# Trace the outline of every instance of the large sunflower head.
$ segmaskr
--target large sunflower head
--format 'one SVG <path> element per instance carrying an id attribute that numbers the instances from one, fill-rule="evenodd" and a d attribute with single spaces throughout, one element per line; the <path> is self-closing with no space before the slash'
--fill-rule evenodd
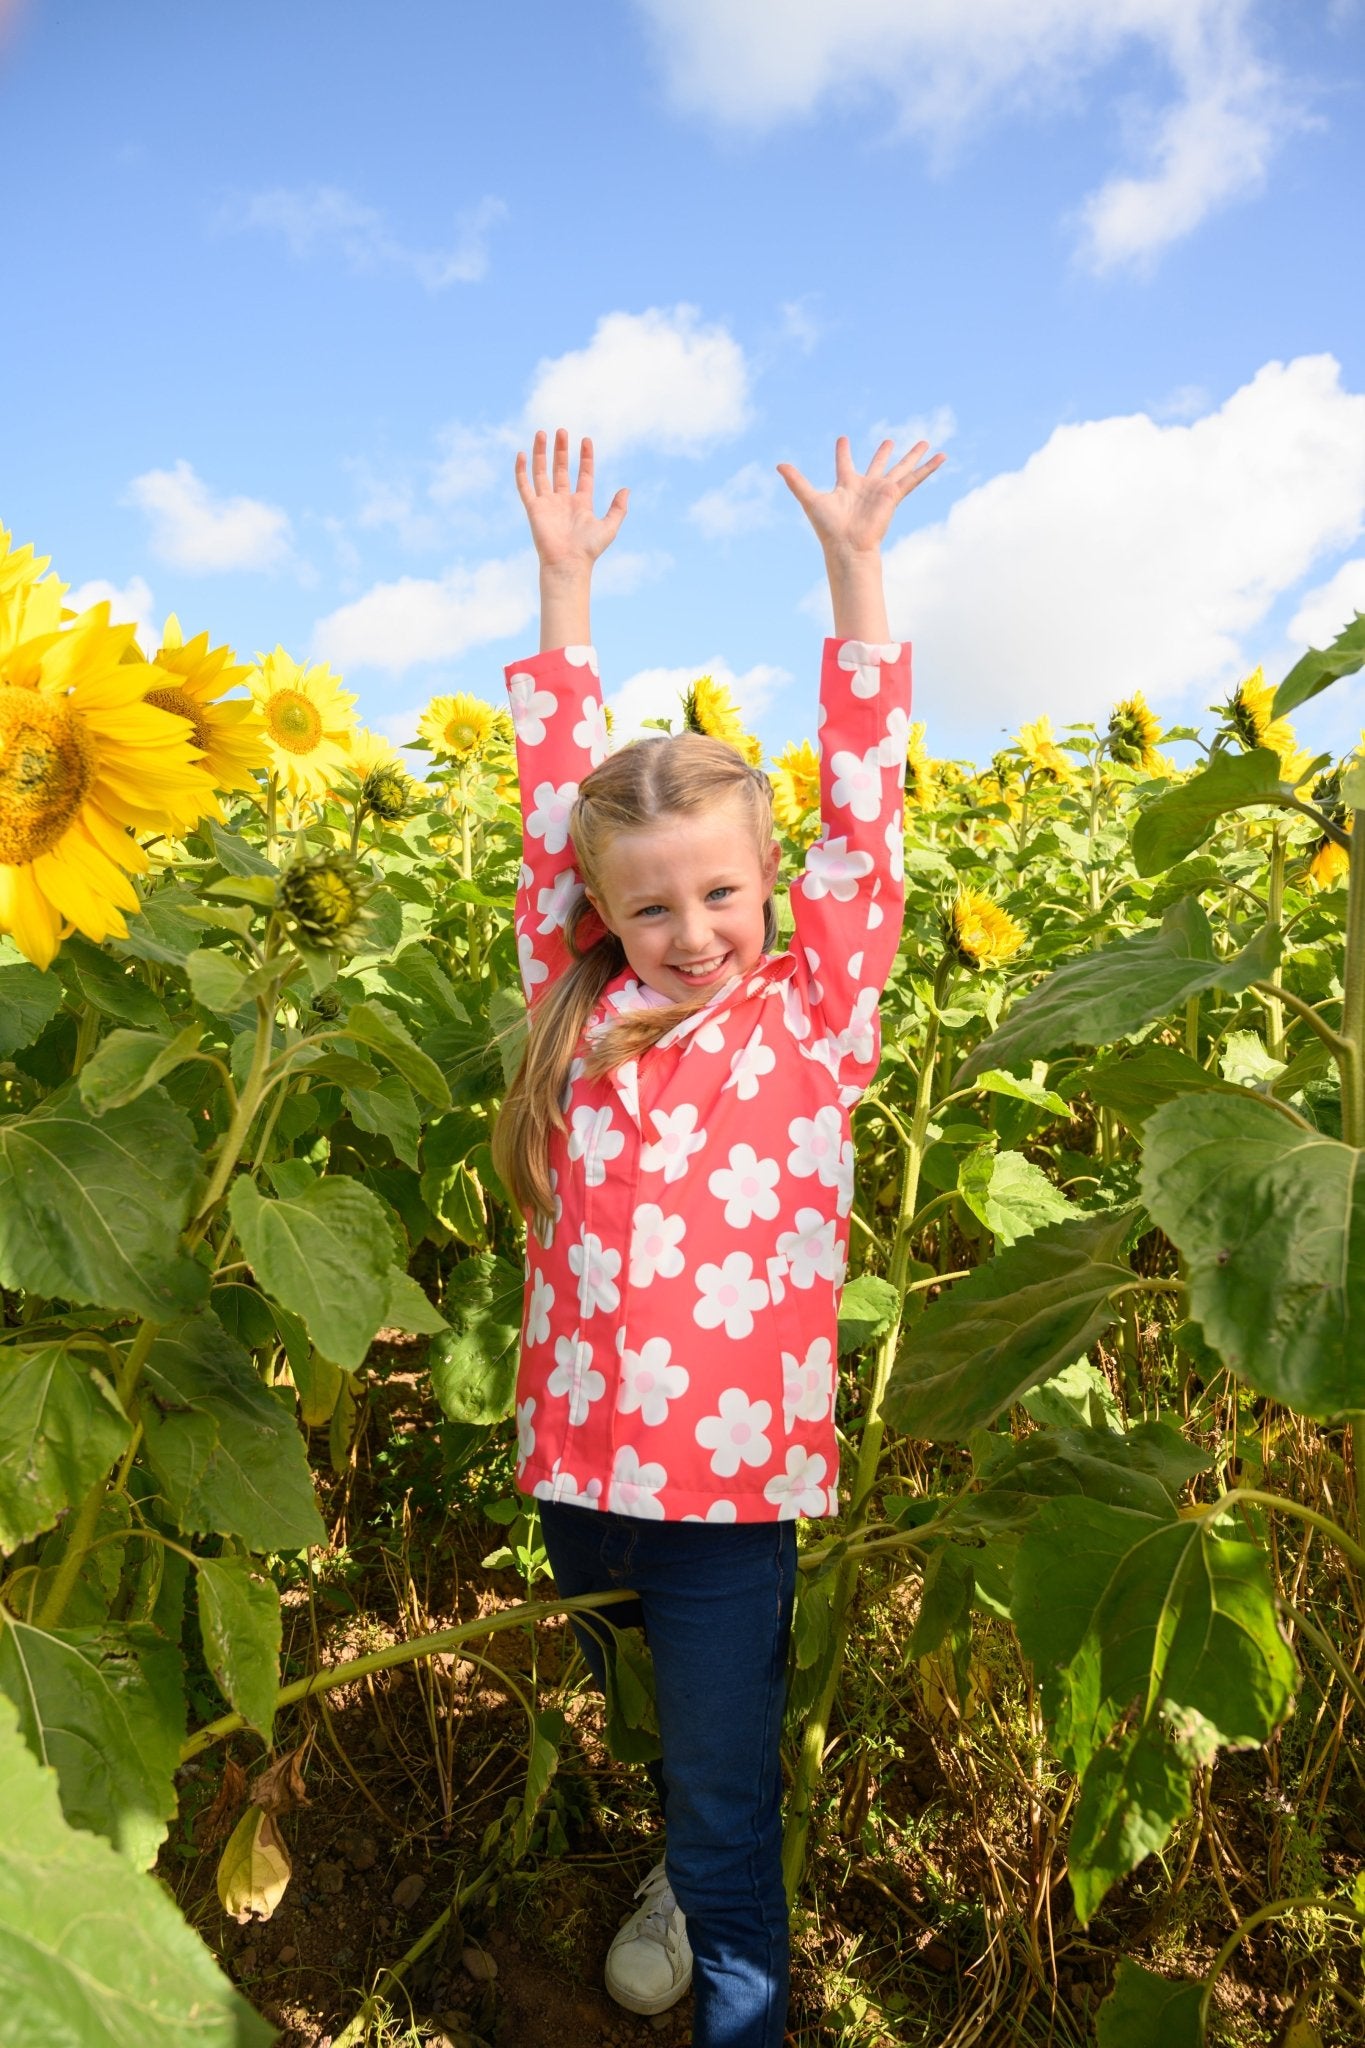
<path id="1" fill-rule="evenodd" d="M 433 698 L 419 721 L 419 735 L 437 756 L 467 764 L 479 759 L 494 740 L 497 730 L 497 715 L 492 705 L 468 693 L 462 692 Z"/>
<path id="2" fill-rule="evenodd" d="M 1167 765 L 1157 750 L 1161 727 L 1139 691 L 1119 702 L 1112 711 L 1106 737 L 1107 750 L 1116 762 L 1131 767 L 1139 767 L 1156 775 L 1165 772 Z"/>
<path id="3" fill-rule="evenodd" d="M 325 663 L 304 669 L 279 646 L 270 656 L 258 656 L 258 665 L 249 678 L 252 697 L 262 720 L 268 767 L 284 787 L 299 797 L 322 798 L 348 764 L 355 696 L 341 689 L 340 682 Z"/>
<path id="4" fill-rule="evenodd" d="M 105 604 L 94 607 L 58 630 L 0 649 L 0 923 L 31 961 L 46 967 L 65 932 L 74 927 L 95 941 L 127 935 L 124 913 L 139 907 L 128 873 L 146 871 L 148 858 L 134 833 L 183 835 L 213 804 L 213 784 L 198 761 L 185 720 L 144 701 L 153 673 L 144 661 L 126 659 L 135 628 L 111 625 Z"/>
<path id="5" fill-rule="evenodd" d="M 1263 746 L 1278 754 L 1286 776 L 1307 763 L 1299 751 L 1293 727 L 1287 719 L 1272 719 L 1274 691 L 1264 680 L 1263 667 L 1259 666 L 1240 681 L 1224 705 L 1210 707 L 1221 712 L 1225 728 L 1247 752 Z"/>
<path id="6" fill-rule="evenodd" d="M 1025 932 L 1019 924 L 982 892 L 964 886 L 945 908 L 943 916 L 943 937 L 946 951 L 960 965 L 974 971 L 1001 966 L 1014 957 L 1024 942 Z"/>
<path id="7" fill-rule="evenodd" d="M 1016 743 L 1024 761 L 1030 780 L 1050 783 L 1061 786 L 1071 783 L 1076 778 L 1073 765 L 1057 745 L 1049 716 L 1045 714 L 1034 721 L 1021 726 Z"/>
<path id="8" fill-rule="evenodd" d="M 189 720 L 196 750 L 216 789 L 227 791 L 253 788 L 256 771 L 269 765 L 264 723 L 249 697 L 227 699 L 227 693 L 245 680 L 250 672 L 245 664 L 236 664 L 231 650 L 225 646 L 210 650 L 207 632 L 185 643 L 178 619 L 173 614 L 166 622 L 160 647 L 151 665 L 155 676 L 154 685 L 144 692 L 144 701 Z"/>
<path id="9" fill-rule="evenodd" d="M 819 782 L 820 760 L 815 748 L 808 740 L 788 744 L 774 761 L 770 774 L 773 796 L 774 818 L 779 827 L 793 838 L 815 837 L 818 829 Z"/>
<path id="10" fill-rule="evenodd" d="M 54 576 L 48 575 L 49 558 L 37 556 L 31 543 L 15 549 L 10 532 L 0 527 L 0 658 L 17 643 L 56 631 L 63 621 L 62 599 L 67 587 Z"/>
<path id="11" fill-rule="evenodd" d="M 746 730 L 738 708 L 726 686 L 715 682 L 711 675 L 707 674 L 696 679 L 682 696 L 683 729 L 716 738 L 733 747 L 751 766 L 758 767 L 762 761 L 761 743 Z"/>

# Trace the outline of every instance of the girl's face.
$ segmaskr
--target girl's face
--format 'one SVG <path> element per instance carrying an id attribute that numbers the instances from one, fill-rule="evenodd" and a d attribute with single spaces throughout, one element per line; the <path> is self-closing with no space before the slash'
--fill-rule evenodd
<path id="1" fill-rule="evenodd" d="M 598 859 L 600 890 L 588 894 L 604 923 L 621 940 L 631 970 L 643 984 L 674 1003 L 704 996 L 735 975 L 749 971 L 761 957 L 764 941 L 764 905 L 774 885 L 781 853 L 775 841 L 761 857 L 747 811 L 740 800 L 729 800 L 701 813 L 666 817 L 653 826 L 615 835 Z"/>

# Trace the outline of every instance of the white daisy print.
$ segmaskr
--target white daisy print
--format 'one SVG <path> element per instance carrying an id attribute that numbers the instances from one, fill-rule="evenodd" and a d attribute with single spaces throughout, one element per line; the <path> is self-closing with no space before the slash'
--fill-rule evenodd
<path id="1" fill-rule="evenodd" d="M 671 1346 L 664 1337 L 649 1338 L 636 1352 L 625 1345 L 623 1331 L 618 1334 L 621 1373 L 617 1406 L 621 1413 L 639 1412 L 644 1423 L 652 1428 L 667 1421 L 669 1403 L 682 1398 L 690 1382 L 686 1368 L 671 1361 Z"/>
<path id="2" fill-rule="evenodd" d="M 905 868 L 905 837 L 903 817 L 898 812 L 887 821 L 885 836 L 888 852 L 888 872 L 892 881 L 898 885 L 903 883 Z"/>
<path id="3" fill-rule="evenodd" d="M 622 1445 L 617 1450 L 613 1466 L 608 1494 L 609 1512 L 653 1520 L 664 1520 L 666 1511 L 657 1496 L 667 1482 L 667 1472 L 662 1464 L 655 1462 L 642 1463 L 634 1446 Z"/>
<path id="4" fill-rule="evenodd" d="M 533 1496 L 538 1499 L 596 1509 L 600 1508 L 601 1480 L 595 1477 L 581 1491 L 576 1476 L 561 1470 L 561 1460 L 555 1459 L 550 1478 L 537 1481 L 533 1488 Z"/>
<path id="5" fill-rule="evenodd" d="M 837 1186 L 841 1145 L 843 1140 L 843 1118 L 833 1105 L 826 1104 L 819 1108 L 813 1118 L 797 1117 L 788 1122 L 788 1135 L 793 1148 L 788 1159 L 788 1171 L 797 1178 L 808 1178 L 817 1175 L 821 1184 L 828 1187 Z"/>
<path id="6" fill-rule="evenodd" d="M 593 1350 L 590 1341 L 562 1336 L 557 1339 L 555 1347 L 556 1366 L 546 1382 L 546 1391 L 554 1397 L 569 1396 L 569 1423 L 576 1427 L 586 1420 L 591 1404 L 603 1396 L 606 1385 L 604 1375 L 592 1366 Z"/>
<path id="7" fill-rule="evenodd" d="M 796 1040 L 802 1040 L 810 1034 L 812 1027 L 810 1018 L 795 983 L 789 980 L 783 987 L 783 1014 L 785 1027 Z M 812 988 L 811 1000 L 819 1000 Z"/>
<path id="8" fill-rule="evenodd" d="M 683 1102 L 675 1111 L 650 1111 L 650 1118 L 658 1134 L 656 1140 L 642 1148 L 641 1169 L 645 1172 L 662 1172 L 666 1182 L 675 1182 L 686 1175 L 690 1158 L 705 1146 L 706 1130 L 697 1130 L 698 1111 L 695 1105 Z"/>
<path id="9" fill-rule="evenodd" d="M 516 1405 L 516 1427 L 518 1451 L 518 1473 L 522 1471 L 534 1452 L 536 1435 L 532 1419 L 537 1405 L 534 1396 Z"/>
<path id="10" fill-rule="evenodd" d="M 789 1435 L 796 1420 L 820 1421 L 829 1413 L 834 1390 L 835 1366 L 829 1339 L 821 1336 L 813 1341 L 804 1359 L 784 1351 L 782 1357 L 784 1379 L 783 1400 L 785 1428 Z"/>
<path id="11" fill-rule="evenodd" d="M 725 1042 L 723 1027 L 728 1020 L 731 1013 L 725 1009 L 698 1027 L 692 1035 L 691 1044 L 699 1050 L 709 1054 L 719 1053 L 724 1050 Z"/>
<path id="12" fill-rule="evenodd" d="M 878 757 L 882 766 L 895 768 L 899 765 L 903 771 L 906 760 L 909 732 L 909 715 L 903 707 L 895 706 L 888 712 L 885 735 L 878 745 Z"/>
<path id="13" fill-rule="evenodd" d="M 686 1229 L 684 1217 L 667 1215 L 659 1205 L 645 1202 L 636 1208 L 632 1221 L 629 1278 L 632 1286 L 645 1287 L 657 1278 L 675 1278 L 683 1271 L 684 1258 L 680 1248 Z"/>
<path id="14" fill-rule="evenodd" d="M 728 1255 L 721 1265 L 702 1264 L 694 1275 L 700 1293 L 692 1315 L 699 1326 L 706 1329 L 724 1328 L 727 1337 L 738 1340 L 750 1337 L 754 1326 L 754 1314 L 768 1305 L 769 1291 L 766 1282 L 753 1275 L 753 1260 L 748 1253 L 736 1252 Z"/>
<path id="15" fill-rule="evenodd" d="M 710 1503 L 705 1516 L 689 1514 L 682 1516 L 684 1522 L 719 1524 L 735 1524 L 739 1518 L 736 1504 L 726 1499 L 717 1499 Z"/>
<path id="16" fill-rule="evenodd" d="M 864 822 L 874 822 L 880 814 L 882 799 L 881 765 L 875 745 L 860 756 L 850 751 L 838 751 L 831 757 L 834 780 L 831 792 L 831 803 L 835 809 L 851 809 L 854 817 Z"/>
<path id="17" fill-rule="evenodd" d="M 881 684 L 881 664 L 899 660 L 901 648 L 899 643 L 867 643 L 849 640 L 839 650 L 838 661 L 840 668 L 853 674 L 849 689 L 854 697 L 866 699 L 878 695 Z"/>
<path id="18" fill-rule="evenodd" d="M 568 843 L 570 814 L 578 795 L 578 785 L 571 781 L 558 786 L 546 781 L 535 788 L 532 807 L 525 817 L 525 830 L 529 836 L 543 840 L 546 853 L 554 856 L 563 851 Z"/>
<path id="19" fill-rule="evenodd" d="M 537 930 L 543 935 L 557 929 L 563 929 L 571 910 L 584 893 L 584 888 L 573 868 L 566 868 L 557 875 L 550 885 L 539 890 L 537 898 L 537 909 L 542 917 Z"/>
<path id="20" fill-rule="evenodd" d="M 551 1208 L 549 1214 L 537 1220 L 536 1234 L 542 1247 L 546 1249 L 552 1248 L 557 1227 L 562 1218 L 563 1210 L 563 1197 L 559 1194 L 557 1169 L 551 1168 L 549 1176 L 551 1195 Z"/>
<path id="21" fill-rule="evenodd" d="M 872 872 L 873 862 L 871 854 L 861 850 L 849 851 L 846 836 L 838 836 L 817 843 L 808 850 L 801 886 L 805 895 L 812 900 L 818 900 L 829 894 L 838 902 L 849 902 L 856 896 L 858 882 Z"/>
<path id="22" fill-rule="evenodd" d="M 730 1078 L 724 1085 L 726 1089 L 734 1087 L 740 1101 L 751 1101 L 758 1093 L 761 1079 L 776 1066 L 776 1053 L 763 1042 L 762 1031 L 760 1026 L 753 1033 L 749 1040 L 732 1055 Z"/>
<path id="23" fill-rule="evenodd" d="M 609 743 L 604 708 L 594 697 L 588 696 L 582 700 L 580 721 L 574 726 L 572 736 L 575 744 L 587 751 L 594 767 L 606 758 Z"/>
<path id="24" fill-rule="evenodd" d="M 565 661 L 570 665 L 576 667 L 587 667 L 594 676 L 599 674 L 597 654 L 593 646 L 576 644 L 567 646 L 562 650 Z"/>
<path id="25" fill-rule="evenodd" d="M 735 1229 L 745 1229 L 756 1217 L 768 1221 L 778 1216 L 780 1204 L 775 1191 L 781 1173 L 777 1159 L 760 1159 L 751 1145 L 741 1144 L 731 1148 L 728 1165 L 711 1172 L 708 1181 L 709 1191 L 723 1203 L 726 1224 Z"/>
<path id="26" fill-rule="evenodd" d="M 696 1425 L 695 1433 L 698 1443 L 711 1453 L 710 1468 L 717 1477 L 730 1478 L 738 1472 L 741 1465 L 760 1466 L 768 1461 L 772 1452 L 771 1441 L 765 1433 L 772 1419 L 771 1405 L 764 1401 L 751 1402 L 744 1388 L 734 1387 L 721 1393 L 716 1414 L 705 1417 Z"/>
<path id="27" fill-rule="evenodd" d="M 845 1141 L 841 1149 L 836 1181 L 836 1202 L 837 1212 L 840 1217 L 848 1217 L 853 1204 L 856 1157 L 854 1142 L 850 1139 Z"/>
<path id="28" fill-rule="evenodd" d="M 613 1112 L 607 1105 L 595 1109 L 587 1105 L 581 1105 L 573 1111 L 572 1124 L 567 1147 L 568 1157 L 572 1160 L 582 1159 L 585 1184 L 590 1187 L 602 1186 L 605 1181 L 607 1165 L 621 1153 L 625 1142 L 624 1133 L 613 1128 Z"/>
<path id="29" fill-rule="evenodd" d="M 808 1207 L 797 1210 L 795 1230 L 778 1235 L 778 1248 L 788 1260 L 792 1284 L 799 1289 L 810 1289 L 818 1277 L 834 1283 L 837 1276 L 838 1261 L 834 1219 L 823 1219 L 818 1210 Z"/>
<path id="30" fill-rule="evenodd" d="M 546 737 L 545 720 L 554 715 L 557 708 L 557 700 L 553 693 L 540 689 L 534 676 L 526 672 L 518 672 L 509 679 L 509 697 L 512 720 L 519 738 L 529 745 L 540 745 Z"/>
<path id="31" fill-rule="evenodd" d="M 581 1314 L 585 1320 L 595 1313 L 612 1313 L 619 1307 L 620 1296 L 616 1281 L 622 1262 L 621 1252 L 603 1245 L 596 1233 L 583 1230 L 578 1243 L 569 1247 L 568 1255 L 569 1265 L 579 1282 L 578 1301 Z"/>
<path id="32" fill-rule="evenodd" d="M 765 1500 L 778 1508 L 778 1521 L 793 1519 L 799 1516 L 822 1516 L 826 1511 L 827 1496 L 824 1481 L 828 1463 L 823 1455 L 808 1453 L 802 1446 L 791 1446 L 786 1453 L 786 1471 L 768 1480 L 763 1490 Z"/>
<path id="33" fill-rule="evenodd" d="M 517 946 L 523 987 L 529 1001 L 537 984 L 548 979 L 549 967 L 535 956 L 534 942 L 530 934 L 524 931 L 518 935 Z"/>
<path id="34" fill-rule="evenodd" d="M 835 1035 L 835 1050 L 840 1058 L 849 1057 L 860 1064 L 870 1064 L 876 1057 L 878 992 L 875 988 L 864 988 L 859 991 L 847 1024 Z"/>
<path id="35" fill-rule="evenodd" d="M 541 1271 L 536 1269 L 534 1276 L 527 1313 L 526 1342 L 529 1347 L 548 1341 L 550 1332 L 549 1313 L 555 1298 L 555 1291 L 552 1285 L 546 1281 Z"/>

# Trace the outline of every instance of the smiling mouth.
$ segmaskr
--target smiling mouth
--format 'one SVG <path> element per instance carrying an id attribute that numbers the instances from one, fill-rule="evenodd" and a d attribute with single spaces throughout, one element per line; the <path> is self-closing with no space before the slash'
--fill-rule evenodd
<path id="1" fill-rule="evenodd" d="M 673 971 L 685 979 L 700 980 L 711 978 L 725 965 L 729 958 L 729 953 L 725 952 L 705 961 L 684 965 L 675 965 Z"/>

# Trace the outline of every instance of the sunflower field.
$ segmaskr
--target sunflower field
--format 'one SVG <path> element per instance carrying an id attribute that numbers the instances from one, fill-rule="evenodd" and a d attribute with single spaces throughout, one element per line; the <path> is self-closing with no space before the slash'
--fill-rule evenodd
<path id="1" fill-rule="evenodd" d="M 100 605 L 75 617 L 45 561 L 0 532 L 0 1792 L 0 1981 L 7 2043 L 129 2048 L 416 2040 L 514 2041 L 480 1936 L 514 1901 L 547 1900 L 593 1833 L 583 1770 L 651 1754 L 648 1658 L 625 1656 L 603 1724 L 581 1689 L 533 1520 L 511 1486 L 523 1242 L 488 1146 L 525 1024 L 511 916 L 520 833 L 511 720 L 475 697 L 436 698 L 419 724 L 427 777 L 359 724 L 339 677 L 276 650 L 248 665 L 170 621 L 153 656 Z M 924 726 L 907 728 L 906 933 L 884 1010 L 883 1066 L 854 1118 L 859 1168 L 841 1342 L 845 1520 L 804 1527 L 791 1678 L 786 1864 L 798 1953 L 792 2038 L 804 2048 L 1096 2040 L 1105 2048 L 1359 2041 L 1365 2024 L 1365 871 L 1365 755 L 1308 758 L 1288 719 L 1365 659 L 1364 616 L 1272 689 L 1257 672 L 1197 732 L 1165 732 L 1138 696 L 1097 729 L 1032 722 L 984 770 L 933 758 Z M 426 1859 L 372 1916 L 362 1954 L 335 1943 L 327 1992 L 289 1993 L 300 1834 L 344 1796 Z M 817 753 L 802 739 L 768 764 L 791 867 L 819 829 Z M 762 758 L 722 688 L 699 677 L 677 716 Z M 362 1749 L 344 1730 L 401 1699 L 427 1750 Z M 585 1922 L 566 1915 L 558 1953 L 582 1973 Z M 307 1874 L 323 1920 L 333 1867 L 315 1856 Z"/>

